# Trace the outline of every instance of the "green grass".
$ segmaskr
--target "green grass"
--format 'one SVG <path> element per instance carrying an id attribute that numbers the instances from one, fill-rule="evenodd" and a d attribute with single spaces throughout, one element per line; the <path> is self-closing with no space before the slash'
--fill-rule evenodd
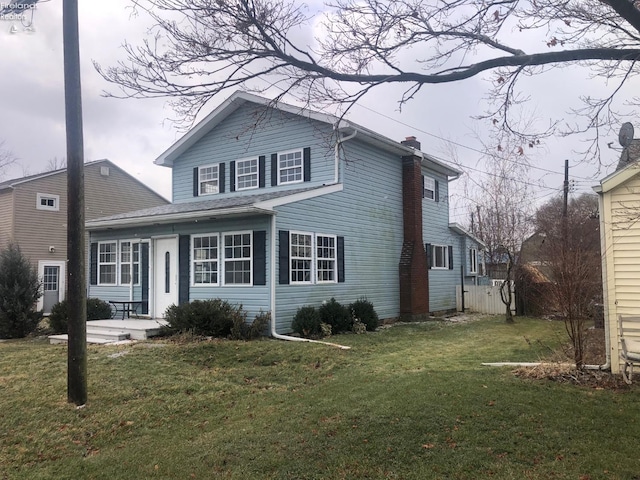
<path id="1" fill-rule="evenodd" d="M 364 335 L 343 335 L 331 339 L 353 347 L 347 351 L 319 345 L 269 340 L 250 342 L 219 341 L 184 344 L 153 342 L 117 347 L 89 347 L 89 404 L 80 410 L 66 402 L 66 348 L 37 340 L 0 342 L 0 479 L 314 479 L 638 479 L 638 388 L 618 392 L 516 378 L 509 370 L 480 366 L 483 361 L 537 361 L 564 338 L 562 323 L 520 318 L 515 325 L 506 325 L 501 319 L 490 318 L 466 324 L 433 323 L 403 325 Z"/>

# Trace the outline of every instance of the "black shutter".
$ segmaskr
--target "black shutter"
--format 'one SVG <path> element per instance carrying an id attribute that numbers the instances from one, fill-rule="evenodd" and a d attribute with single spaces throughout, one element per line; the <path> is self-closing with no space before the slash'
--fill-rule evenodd
<path id="1" fill-rule="evenodd" d="M 189 274 L 190 268 L 189 264 L 190 258 L 190 235 L 179 235 L 179 241 L 178 270 L 179 274 L 178 297 L 178 304 L 184 304 L 189 302 L 189 292 L 190 278 Z"/>
<path id="2" fill-rule="evenodd" d="M 193 196 L 198 198 L 199 194 L 199 169 L 200 168 L 196 167 L 193 170 Z"/>
<path id="3" fill-rule="evenodd" d="M 435 202 L 439 202 L 440 201 L 439 188 L 439 184 L 438 180 L 436 180 L 434 181 L 435 185 L 434 187 L 435 189 L 434 196 Z"/>
<path id="4" fill-rule="evenodd" d="M 266 285 L 266 231 L 253 231 L 253 285 Z"/>
<path id="5" fill-rule="evenodd" d="M 345 282 L 345 268 L 344 245 L 344 236 L 337 236 L 337 262 L 338 278 L 338 282 L 341 283 Z"/>
<path id="6" fill-rule="evenodd" d="M 264 188 L 265 186 L 265 164 L 266 160 L 265 156 L 259 156 L 258 165 L 258 184 L 259 188 Z"/>
<path id="7" fill-rule="evenodd" d="M 90 285 L 97 285 L 98 275 L 98 243 L 92 242 L 90 245 Z"/>
<path id="8" fill-rule="evenodd" d="M 229 188 L 230 192 L 235 192 L 236 190 L 236 162 L 231 160 L 230 165 L 229 184 Z"/>
<path id="9" fill-rule="evenodd" d="M 311 181 L 311 151 L 310 147 L 303 148 L 303 179 L 305 183 Z"/>
<path id="10" fill-rule="evenodd" d="M 225 193 L 225 164 L 223 163 L 219 163 L 219 170 L 218 174 L 219 180 L 219 192 L 221 193 Z M 231 180 L 231 184 L 233 187 L 233 180 Z M 230 190 L 233 191 L 233 189 Z"/>
<path id="11" fill-rule="evenodd" d="M 422 182 L 422 186 L 421 184 L 422 192 L 422 198 L 425 198 L 425 176 L 423 175 L 421 176 Z"/>
<path id="12" fill-rule="evenodd" d="M 275 153 L 271 155 L 271 186 L 277 186 L 278 184 L 278 157 L 277 153 Z"/>
<path id="13" fill-rule="evenodd" d="M 140 274 L 141 276 L 141 294 L 142 306 L 141 313 L 147 315 L 149 312 L 149 243 L 143 242 L 140 244 L 141 270 Z"/>
<path id="14" fill-rule="evenodd" d="M 449 265 L 449 269 L 452 270 L 454 268 L 453 263 L 453 246 L 448 246 L 448 251 Z"/>
<path id="15" fill-rule="evenodd" d="M 289 269 L 289 231 L 281 230 L 279 232 L 279 284 L 290 284 Z"/>
<path id="16" fill-rule="evenodd" d="M 433 260 L 433 253 L 432 244 L 428 243 L 424 245 L 426 246 L 425 247 L 427 259 L 427 268 L 430 269 L 432 268 Z"/>

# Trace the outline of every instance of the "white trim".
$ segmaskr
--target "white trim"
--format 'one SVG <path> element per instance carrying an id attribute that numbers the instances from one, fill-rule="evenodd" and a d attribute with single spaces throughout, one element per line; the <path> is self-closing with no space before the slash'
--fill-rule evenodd
<path id="1" fill-rule="evenodd" d="M 38 210 L 51 211 L 59 211 L 60 207 L 60 195 L 41 193 L 37 193 L 36 207 Z M 41 203 L 43 199 L 48 200 L 53 200 L 54 206 L 43 205 Z"/>
<path id="2" fill-rule="evenodd" d="M 236 287 L 249 287 L 253 286 L 253 230 L 245 230 L 241 231 L 221 232 L 221 239 L 222 237 L 221 246 L 222 252 L 220 252 L 220 256 L 222 265 L 221 271 L 222 271 L 221 285 Z M 225 250 L 226 246 L 225 241 L 226 237 L 238 235 L 248 235 L 250 236 L 250 241 L 249 250 L 250 254 L 249 257 L 244 257 L 236 258 L 234 257 L 227 259 Z M 249 267 L 249 283 L 227 283 L 225 278 L 226 272 L 226 262 L 241 261 L 245 261 L 248 259 L 250 264 Z"/>
<path id="3" fill-rule="evenodd" d="M 59 292 L 58 301 L 61 301 L 65 299 L 66 289 L 66 261 L 56 261 L 38 260 L 38 278 L 42 279 L 44 275 L 44 266 L 56 266 L 59 268 L 58 291 Z M 43 310 L 44 302 L 44 297 L 41 295 L 37 301 L 37 310 Z"/>
<path id="4" fill-rule="evenodd" d="M 119 252 L 119 248 L 118 240 L 110 240 L 108 241 L 101 241 L 97 242 L 98 246 L 97 251 L 97 286 L 118 286 L 118 276 Z M 101 252 L 100 249 L 101 245 L 105 245 L 106 244 L 115 244 L 115 250 L 116 262 L 100 262 L 100 256 Z M 101 283 L 101 265 L 115 265 L 115 282 L 111 283 Z"/>
<path id="5" fill-rule="evenodd" d="M 449 270 L 449 252 L 448 245 L 431 244 L 432 252 L 432 257 L 434 261 L 431 267 L 432 270 Z M 436 254 L 435 249 L 440 248 L 444 249 L 444 266 L 436 266 L 435 263 L 436 258 Z"/>
<path id="6" fill-rule="evenodd" d="M 288 254 L 289 268 L 289 284 L 294 285 L 308 285 L 316 283 L 315 280 L 315 269 L 314 260 L 316 256 L 315 254 L 314 256 L 315 236 L 313 232 L 296 231 L 289 231 L 289 250 Z M 298 256 L 294 257 L 291 253 L 292 249 L 292 235 L 301 235 L 310 237 L 311 256 L 309 258 Z M 300 260 L 304 261 L 309 260 L 310 264 L 310 273 L 308 281 L 294 281 L 292 278 L 292 260 Z"/>
<path id="7" fill-rule="evenodd" d="M 196 167 L 198 168 L 198 177 L 197 181 L 198 189 L 198 197 L 204 196 L 215 195 L 220 193 L 220 186 L 221 182 L 220 175 L 220 163 L 215 163 Z M 215 167 L 215 176 L 216 174 L 215 182 L 217 182 L 215 186 L 215 192 L 202 192 L 202 184 L 205 182 L 212 182 L 215 180 L 213 178 L 208 180 L 202 180 L 202 170 L 207 169 L 211 169 Z"/>
<path id="8" fill-rule="evenodd" d="M 317 284 L 329 284 L 338 283 L 337 276 L 338 278 L 338 270 L 337 265 L 338 261 L 337 248 L 337 235 L 324 234 L 320 233 L 316 233 L 314 241 L 315 245 L 314 254 L 315 252 L 315 264 L 316 272 L 315 279 Z M 318 257 L 318 237 L 322 237 L 329 238 L 333 239 L 334 244 L 333 247 L 333 258 Z M 333 261 L 333 280 L 320 280 L 318 277 L 318 273 L 320 270 L 317 263 L 322 260 L 328 260 Z"/>
<path id="9" fill-rule="evenodd" d="M 189 264 L 190 274 L 190 285 L 195 288 L 217 286 L 219 286 L 221 281 L 221 264 L 220 259 L 221 253 L 220 236 L 219 232 L 212 233 L 194 234 L 190 235 L 190 260 Z M 195 262 L 213 261 L 213 259 L 203 260 L 196 260 L 194 253 L 194 238 L 215 237 L 217 242 L 217 255 L 215 261 L 217 264 L 216 276 L 217 274 L 217 282 L 213 283 L 195 283 Z"/>
<path id="10" fill-rule="evenodd" d="M 260 164 L 259 157 L 252 157 L 235 161 L 235 174 L 234 183 L 236 191 L 243 191 L 248 190 L 255 189 L 259 188 L 260 182 Z M 256 161 L 256 169 L 255 173 L 243 174 L 241 175 L 244 176 L 256 175 L 256 182 L 255 186 L 244 187 L 240 188 L 239 185 L 239 177 L 241 176 L 239 173 L 239 163 L 248 162 Z"/>
<path id="11" fill-rule="evenodd" d="M 141 252 L 140 248 L 141 238 L 133 238 L 131 239 L 122 239 L 118 240 L 118 252 L 117 279 L 118 285 L 132 287 L 141 285 Z M 130 267 L 130 282 L 126 283 L 122 283 L 122 243 L 130 243 L 130 259 L 129 263 Z M 136 243 L 138 246 L 138 283 L 134 283 L 134 264 L 135 266 L 133 247 Z"/>
<path id="12" fill-rule="evenodd" d="M 275 207 L 309 199 L 324 195 L 343 191 L 343 184 L 334 184 L 323 187 L 282 197 L 254 203 L 254 207 L 266 210 L 270 210 Z"/>
<path id="13" fill-rule="evenodd" d="M 304 149 L 300 148 L 282 151 L 277 153 L 277 185 L 287 185 L 300 183 L 304 183 Z M 281 161 L 280 156 L 283 155 L 293 154 L 294 153 L 300 153 L 300 180 L 281 181 L 281 174 L 282 170 L 286 170 L 299 167 L 281 167 Z"/>
<path id="14" fill-rule="evenodd" d="M 436 202 L 436 181 L 433 177 L 423 174 L 423 181 L 424 199 L 426 200 Z M 427 196 L 427 192 L 432 192 L 432 197 Z M 433 188 L 427 188 L 431 186 Z"/>
<path id="15" fill-rule="evenodd" d="M 472 274 L 477 275 L 478 271 L 478 251 L 475 247 L 471 247 L 470 249 L 469 247 L 469 273 Z"/>

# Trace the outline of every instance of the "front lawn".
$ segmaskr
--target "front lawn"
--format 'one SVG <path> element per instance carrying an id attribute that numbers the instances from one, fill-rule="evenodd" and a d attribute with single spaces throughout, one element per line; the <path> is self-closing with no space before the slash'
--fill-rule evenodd
<path id="1" fill-rule="evenodd" d="M 507 368 L 482 367 L 480 362 L 537 361 L 564 340 L 564 326 L 559 322 L 518 318 L 515 325 L 506 325 L 501 318 L 487 318 L 474 322 L 457 324 L 440 322 L 400 325 L 373 333 L 331 337 L 332 341 L 353 347 L 346 351 L 326 346 L 266 339 L 252 342 L 216 341 L 182 344 L 161 340 L 124 346 L 89 347 L 89 405 L 79 410 L 66 402 L 66 346 L 49 346 L 42 340 L 0 342 L 0 478 L 15 479 L 351 479 L 638 479 L 638 387 L 615 391 L 518 378 Z"/>

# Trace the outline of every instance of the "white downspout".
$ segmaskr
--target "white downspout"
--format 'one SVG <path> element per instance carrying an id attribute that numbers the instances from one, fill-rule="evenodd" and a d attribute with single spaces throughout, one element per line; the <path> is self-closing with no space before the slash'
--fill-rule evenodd
<path id="1" fill-rule="evenodd" d="M 276 331 L 276 318 L 275 314 L 276 310 L 276 231 L 276 217 L 274 213 L 271 218 L 271 231 L 270 254 L 271 261 L 270 266 L 270 286 L 271 326 L 271 336 L 276 339 L 291 341 L 295 341 L 317 343 L 337 347 L 346 350 L 350 349 L 351 347 L 328 342 L 319 341 L 310 339 L 279 334 Z"/>
<path id="2" fill-rule="evenodd" d="M 339 150 L 340 144 L 344 142 L 354 138 L 358 133 L 357 129 L 354 129 L 352 134 L 351 134 L 346 137 L 341 137 L 339 128 L 337 124 L 335 124 L 334 129 L 336 133 L 336 141 L 334 149 L 334 182 L 335 184 L 339 183 Z"/>
<path id="3" fill-rule="evenodd" d="M 608 290 L 608 280 L 606 264 L 606 237 L 604 211 L 604 192 L 598 190 L 598 199 L 600 230 L 600 238 L 602 261 L 602 272 L 601 272 L 603 284 L 603 307 L 605 338 L 606 362 L 602 365 L 585 365 L 584 368 L 592 370 L 611 370 L 610 324 L 609 323 L 610 319 L 609 315 Z"/>

